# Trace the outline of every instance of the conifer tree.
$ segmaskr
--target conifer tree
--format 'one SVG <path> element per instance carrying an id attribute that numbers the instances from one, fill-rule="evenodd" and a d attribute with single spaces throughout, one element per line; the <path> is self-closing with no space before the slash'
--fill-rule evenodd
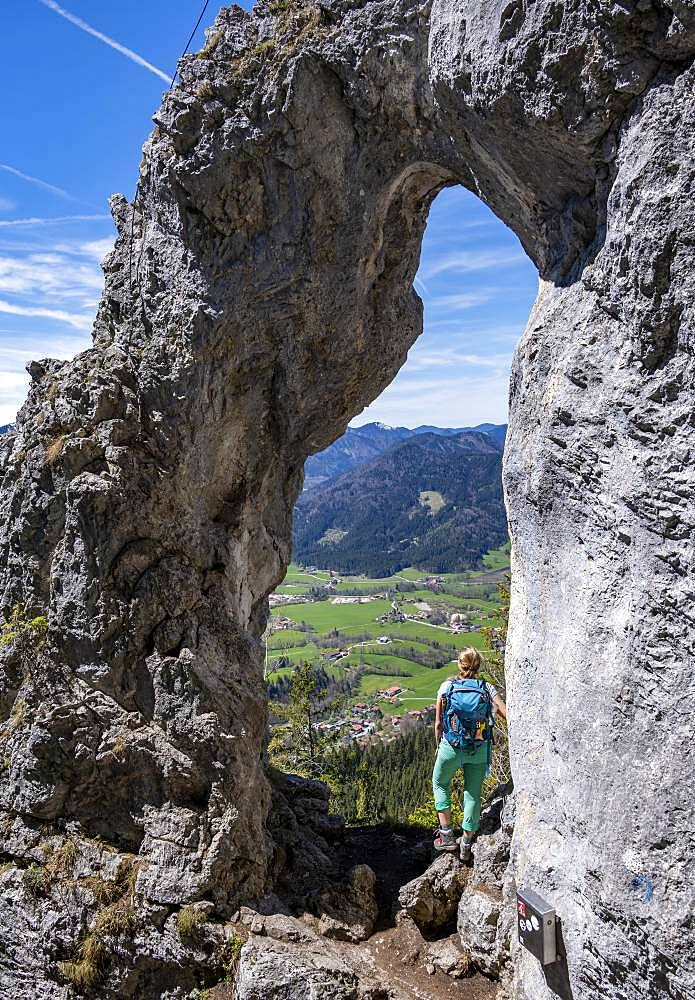
<path id="1" fill-rule="evenodd" d="M 315 777 L 320 774 L 324 767 L 327 747 L 325 739 L 321 738 L 315 730 L 316 714 L 315 704 L 319 693 L 320 681 L 310 663 L 304 662 L 296 667 L 291 678 L 288 704 L 273 703 L 270 708 L 273 715 L 286 721 L 286 725 L 274 728 L 268 747 L 271 763 L 283 770 L 292 771 L 306 776 Z"/>

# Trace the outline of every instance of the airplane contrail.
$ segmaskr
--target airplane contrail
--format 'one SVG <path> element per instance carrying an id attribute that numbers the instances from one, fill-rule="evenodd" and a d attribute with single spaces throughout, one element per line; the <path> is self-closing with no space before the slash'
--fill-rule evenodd
<path id="1" fill-rule="evenodd" d="M 162 79 L 169 85 L 170 80 L 169 76 L 135 52 L 94 28 L 80 18 L 66 10 L 53 0 L 38 0 L 42 4 L 82 30 L 96 38 L 137 64 L 148 70 Z"/>
<path id="2" fill-rule="evenodd" d="M 7 172 L 23 180 L 68 200 L 74 201 L 78 200 L 61 188 L 40 179 L 24 173 L 16 168 L 4 163 L 0 163 L 0 170 Z"/>
<path id="3" fill-rule="evenodd" d="M 96 215 L 81 215 L 54 217 L 44 218 L 38 217 L 34 217 L 18 219 L 0 220 L 0 228 L 31 227 L 57 225 L 74 222 L 110 220 L 111 216 L 104 214 L 98 214 Z"/>

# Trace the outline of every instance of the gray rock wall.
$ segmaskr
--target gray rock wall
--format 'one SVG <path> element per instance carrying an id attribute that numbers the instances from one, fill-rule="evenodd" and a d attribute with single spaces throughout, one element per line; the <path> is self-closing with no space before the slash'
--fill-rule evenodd
<path id="1" fill-rule="evenodd" d="M 528 882 L 554 901 L 561 916 L 575 996 L 596 995 L 603 989 L 616 998 L 688 997 L 694 990 L 692 741 L 693 649 L 693 424 L 693 218 L 692 73 L 663 72 L 625 120 L 619 134 L 603 244 L 576 281 L 561 288 L 543 285 L 516 358 L 512 379 L 513 423 L 506 459 L 507 496 L 514 541 L 514 572 L 517 582 L 512 615 L 510 693 L 517 812 L 514 867 L 517 881 Z M 534 960 L 519 954 L 520 996 L 544 996 L 541 974 Z"/>
<path id="2" fill-rule="evenodd" d="M 270 885 L 274 844 L 264 825 L 270 795 L 260 762 L 265 716 L 259 640 L 267 617 L 266 598 L 289 562 L 290 519 L 306 456 L 328 444 L 391 381 L 421 329 L 421 305 L 412 287 L 429 204 L 443 186 L 460 182 L 479 194 L 518 235 L 543 277 L 539 297 L 515 361 L 506 478 L 515 559 L 510 668 L 512 746 L 518 801 L 513 873 L 554 899 L 560 911 L 574 997 L 678 997 L 692 991 L 692 814 L 686 781 L 693 768 L 683 711 L 692 690 L 692 472 L 692 234 L 691 65 L 695 44 L 695 8 L 686 0 L 590 5 L 579 2 L 331 2 L 298 8 L 288 0 L 271 0 L 248 15 L 236 7 L 221 11 L 202 52 L 183 61 L 180 84 L 165 97 L 143 155 L 137 203 L 112 199 L 119 240 L 110 258 L 92 348 L 71 362 L 37 361 L 30 394 L 13 432 L 0 438 L 0 592 L 6 613 L 16 604 L 50 619 L 45 645 L 30 631 L 0 650 L 1 795 L 4 913 L 31 906 L 21 873 L 69 834 L 80 859 L 92 857 L 94 843 L 139 860 L 134 896 L 149 927 L 191 902 L 206 903 L 219 922 Z M 72 903 L 70 936 L 46 930 L 33 978 L 47 998 L 67 995 L 59 967 L 94 925 L 96 902 L 89 895 Z M 103 972 L 111 990 L 159 996 L 151 958 L 136 948 Z M 549 990 L 532 959 L 518 955 L 517 997 L 546 998 Z M 23 953 L 0 947 L 0 985 L 15 990 Z"/>

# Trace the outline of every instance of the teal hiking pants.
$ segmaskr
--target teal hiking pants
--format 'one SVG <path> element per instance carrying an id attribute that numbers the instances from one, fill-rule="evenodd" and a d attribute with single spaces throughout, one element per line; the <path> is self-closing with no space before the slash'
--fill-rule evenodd
<path id="1" fill-rule="evenodd" d="M 451 806 L 450 786 L 455 773 L 460 767 L 464 771 L 464 812 L 463 829 L 468 832 L 476 832 L 480 824 L 481 790 L 487 767 L 487 747 L 483 746 L 472 752 L 466 752 L 453 748 L 443 737 L 439 743 L 432 779 L 436 811 L 450 810 Z"/>

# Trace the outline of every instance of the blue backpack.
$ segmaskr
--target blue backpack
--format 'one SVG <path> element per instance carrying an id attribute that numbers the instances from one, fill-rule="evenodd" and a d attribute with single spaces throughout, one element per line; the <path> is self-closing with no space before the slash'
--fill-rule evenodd
<path id="1" fill-rule="evenodd" d="M 492 731 L 494 723 L 491 697 L 484 681 L 476 679 L 455 679 L 450 684 L 444 696 L 444 709 L 442 717 L 442 735 L 452 747 L 469 752 L 474 751 L 486 742 L 488 747 L 488 766 L 491 758 Z"/>

